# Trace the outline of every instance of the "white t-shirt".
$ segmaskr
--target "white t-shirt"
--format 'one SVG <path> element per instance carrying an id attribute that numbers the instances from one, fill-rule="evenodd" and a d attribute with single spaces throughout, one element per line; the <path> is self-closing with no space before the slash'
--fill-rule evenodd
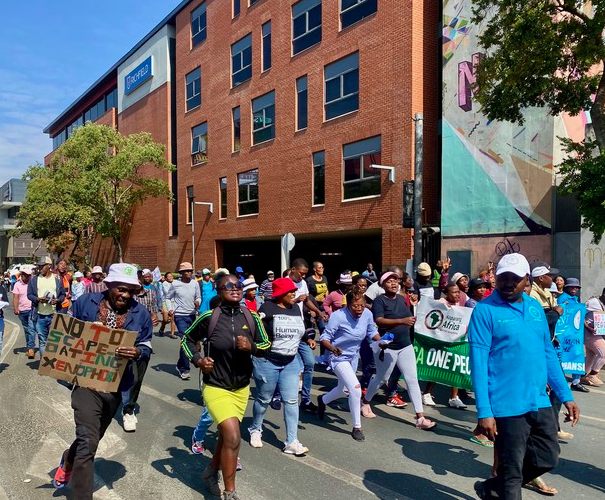
<path id="1" fill-rule="evenodd" d="M 309 296 L 309 292 L 307 284 L 305 280 L 301 280 L 301 281 L 297 283 L 295 282 L 297 289 L 295 296 L 295 299 L 297 299 L 301 296 L 305 295 Z M 304 302 L 298 302 L 298 306 L 300 307 L 301 313 L 303 312 Z"/>
<path id="2" fill-rule="evenodd" d="M 599 312 L 605 310 L 604 304 L 601 302 L 599 298 L 595 297 L 589 299 L 586 303 L 587 309 L 587 311 Z"/>
<path id="3" fill-rule="evenodd" d="M 381 285 L 377 282 L 375 282 L 366 289 L 365 296 L 368 298 L 373 302 L 377 297 L 385 293 L 384 290 Z"/>

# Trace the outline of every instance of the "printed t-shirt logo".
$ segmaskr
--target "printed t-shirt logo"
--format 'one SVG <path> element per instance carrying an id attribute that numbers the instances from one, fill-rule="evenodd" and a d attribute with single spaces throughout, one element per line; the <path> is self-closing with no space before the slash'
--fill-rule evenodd
<path id="1" fill-rule="evenodd" d="M 539 320 L 540 318 L 540 311 L 534 306 L 530 306 L 529 308 L 529 312 L 533 319 L 535 320 Z"/>
<path id="2" fill-rule="evenodd" d="M 577 331 L 580 327 L 581 319 L 581 312 L 579 309 L 575 314 L 573 323 L 574 325 L 574 327 Z"/>

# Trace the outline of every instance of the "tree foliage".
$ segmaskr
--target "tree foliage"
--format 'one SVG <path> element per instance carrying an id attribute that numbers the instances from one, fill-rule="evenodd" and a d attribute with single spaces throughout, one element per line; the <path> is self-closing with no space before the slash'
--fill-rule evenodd
<path id="1" fill-rule="evenodd" d="M 158 176 L 161 171 L 171 171 L 174 167 L 166 161 L 164 145 L 153 142 L 149 133 L 142 133 L 125 136 L 111 127 L 89 123 L 76 129 L 73 135 L 54 152 L 49 169 L 38 164 L 30 167 L 24 176 L 29 182 L 26 198 L 19 214 L 18 232 L 31 232 L 35 237 L 43 238 L 64 246 L 71 235 L 76 249 L 81 244 L 90 246 L 95 235 L 112 239 L 120 260 L 123 258 L 122 238 L 131 221 L 133 209 L 152 196 L 171 200 L 171 194 L 167 183 Z"/>
<path id="2" fill-rule="evenodd" d="M 605 56 L 605 42 L 603 36 L 605 25 L 605 0 L 594 0 L 585 10 L 583 1 L 569 0 L 473 0 L 473 22 L 484 27 L 479 40 L 486 53 L 478 65 L 475 97 L 482 106 L 482 112 L 491 120 L 502 120 L 523 123 L 523 109 L 532 106 L 545 107 L 554 115 L 564 112 L 575 115 L 584 110 L 590 110 L 596 141 L 587 140 L 575 145 L 568 140 L 564 144 L 571 157 L 562 164 L 561 172 L 565 175 L 562 190 L 569 193 L 572 188 L 605 180 L 602 176 L 593 177 L 595 165 L 605 170 L 605 157 L 598 153 L 605 148 L 605 77 L 603 71 Z M 581 196 L 580 211 L 585 220 L 584 227 L 590 228 L 597 243 L 605 228 L 605 213 L 602 209 L 604 198 L 593 197 L 588 203 L 589 192 L 598 197 L 605 189 L 604 185 L 576 195 Z M 590 205 L 600 207 L 600 211 L 588 209 Z"/>

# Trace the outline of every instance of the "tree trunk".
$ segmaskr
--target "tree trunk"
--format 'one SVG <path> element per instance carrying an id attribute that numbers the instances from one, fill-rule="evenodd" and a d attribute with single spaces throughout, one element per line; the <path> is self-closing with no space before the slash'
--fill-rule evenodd
<path id="1" fill-rule="evenodd" d="M 605 70 L 601 77 L 601 79 L 596 94 L 595 100 L 590 111 L 596 139 L 599 144 L 600 151 L 604 151 L 605 145 Z"/>
<path id="2" fill-rule="evenodd" d="M 118 257 L 119 263 L 123 263 L 123 252 L 122 247 L 119 236 L 114 236 L 113 238 L 115 247 L 118 253 Z"/>

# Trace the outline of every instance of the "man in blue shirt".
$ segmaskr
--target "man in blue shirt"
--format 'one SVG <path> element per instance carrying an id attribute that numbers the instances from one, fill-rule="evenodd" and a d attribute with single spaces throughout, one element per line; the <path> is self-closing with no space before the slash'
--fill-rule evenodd
<path id="1" fill-rule="evenodd" d="M 476 397 L 479 431 L 495 441 L 498 463 L 497 476 L 474 485 L 478 496 L 483 499 L 496 498 L 510 500 L 521 500 L 521 486 L 553 469 L 558 462 L 559 448 L 557 437 L 557 424 L 546 389 L 547 383 L 567 409 L 566 418 L 574 427 L 579 418 L 579 409 L 573 399 L 552 344 L 544 310 L 538 301 L 523 293 L 528 282 L 530 270 L 527 260 L 521 254 L 509 254 L 500 259 L 496 273 L 496 290 L 489 297 L 478 303 L 471 318 L 469 334 L 472 379 Z"/>

